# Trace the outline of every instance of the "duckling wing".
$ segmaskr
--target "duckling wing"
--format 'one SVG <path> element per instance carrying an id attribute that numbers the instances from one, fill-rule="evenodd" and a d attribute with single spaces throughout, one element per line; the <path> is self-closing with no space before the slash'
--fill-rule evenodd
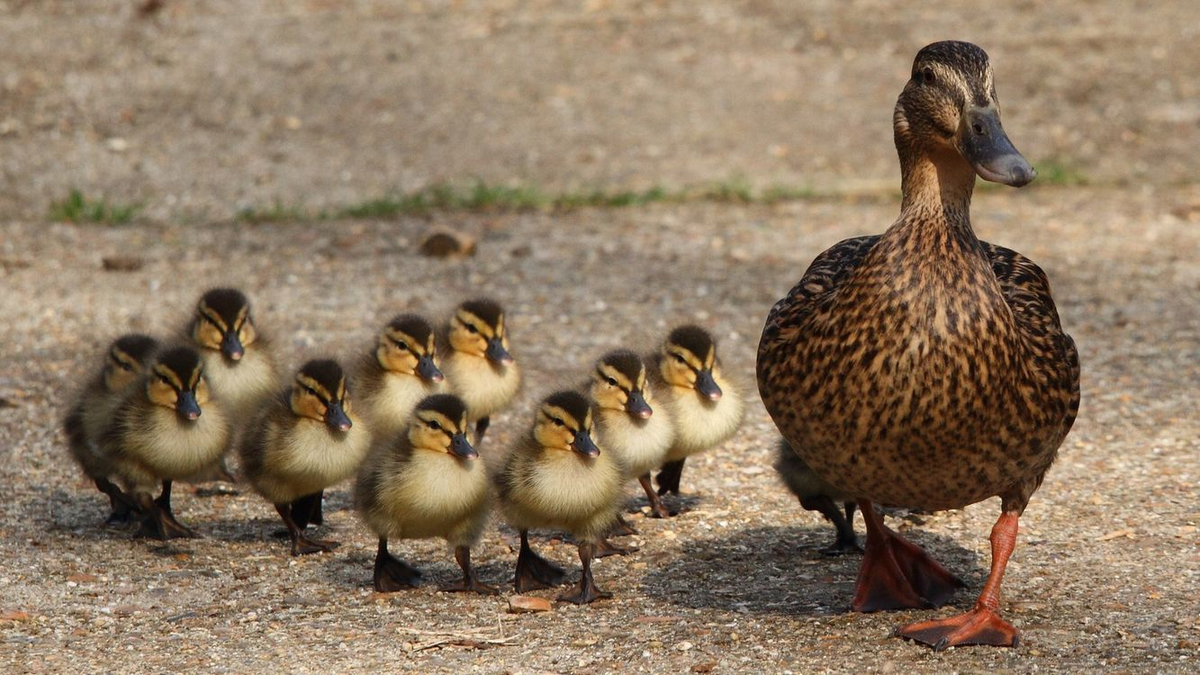
<path id="1" fill-rule="evenodd" d="M 786 296 L 775 304 L 768 315 L 760 342 L 758 358 L 760 373 L 776 359 L 785 356 L 789 349 L 776 350 L 775 346 L 781 341 L 787 342 L 792 331 L 803 324 L 821 302 L 831 297 L 857 267 L 880 239 L 882 235 L 870 235 L 843 240 L 823 252 L 815 258 L 799 282 L 790 290 Z"/>
<path id="2" fill-rule="evenodd" d="M 1014 323 L 1029 347 L 1027 363 L 1050 389 L 1068 393 L 1069 401 L 1058 443 L 1066 437 L 1077 416 L 1080 399 L 1080 367 L 1077 349 L 1072 338 L 1062 329 L 1047 277 L 1042 269 L 1032 261 L 1016 251 L 981 241 L 985 256 L 989 260 L 1004 297 L 1014 316 Z"/>

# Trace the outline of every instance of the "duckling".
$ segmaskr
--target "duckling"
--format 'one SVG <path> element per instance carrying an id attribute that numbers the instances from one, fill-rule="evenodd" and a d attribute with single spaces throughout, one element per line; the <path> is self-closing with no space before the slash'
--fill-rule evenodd
<path id="1" fill-rule="evenodd" d="M 355 503 L 365 523 L 379 537 L 374 572 L 374 588 L 380 592 L 391 592 L 415 586 L 421 575 L 419 571 L 391 555 L 388 550 L 388 539 L 443 537 L 455 548 L 455 557 L 462 570 L 463 580 L 442 587 L 442 591 L 471 591 L 484 594 L 496 594 L 498 589 L 478 581 L 471 564 L 470 549 L 477 541 L 486 523 L 489 504 L 489 484 L 486 468 L 467 438 L 468 423 L 467 407 L 460 398 L 448 394 L 438 394 L 423 399 L 417 406 L 405 430 L 393 437 L 377 443 L 358 474 L 355 493 Z"/>
<path id="2" fill-rule="evenodd" d="M 696 325 L 682 325 L 671 331 L 658 352 L 649 358 L 652 390 L 668 411 L 674 428 L 674 438 L 661 470 L 657 476 L 658 494 L 678 493 L 684 463 L 688 457 L 716 446 L 731 437 L 741 424 L 744 414 L 742 395 L 734 383 L 723 375 L 714 339 L 708 331 Z"/>
<path id="3" fill-rule="evenodd" d="M 231 288 L 214 288 L 204 293 L 198 301 L 195 312 L 183 333 L 202 353 L 205 363 L 205 375 L 215 395 L 220 401 L 235 428 L 242 428 L 249 419 L 271 395 L 277 385 L 278 377 L 269 344 L 259 332 L 251 313 L 250 301 L 242 291 Z M 218 470 L 219 477 L 232 482 L 233 478 L 223 455 Z"/>
<path id="4" fill-rule="evenodd" d="M 901 166 L 903 199 L 898 219 L 882 234 L 846 240 L 820 254 L 791 292 L 771 309 L 760 341 L 757 363 L 758 385 L 765 407 L 792 448 L 819 476 L 857 500 L 867 525 L 867 540 L 852 607 L 859 612 L 944 605 L 963 583 L 919 548 L 886 527 L 871 502 L 928 510 L 959 508 L 999 495 L 1002 512 L 991 533 L 992 567 L 974 608 L 958 616 L 901 627 L 899 635 L 942 649 L 965 644 L 1016 645 L 1018 630 L 999 616 L 999 587 L 1016 539 L 1019 518 L 1045 476 L 1076 417 L 1080 398 L 1078 353 L 1072 339 L 1062 329 L 1045 272 L 1022 254 L 977 239 L 968 215 L 976 176 L 1020 188 L 1037 175 L 1002 129 L 990 62 L 983 49 L 966 42 L 937 42 L 920 50 L 894 110 L 894 133 Z"/>
<path id="5" fill-rule="evenodd" d="M 393 318 L 379 333 L 373 353 L 364 358 L 358 374 L 356 389 L 364 402 L 373 433 L 379 438 L 391 438 L 407 426 L 410 415 L 420 401 L 430 395 L 443 392 L 448 388 L 440 368 L 434 328 L 424 318 L 411 314 L 402 314 Z"/>
<path id="6" fill-rule="evenodd" d="M 443 368 L 452 391 L 464 400 L 468 408 L 468 416 L 475 424 L 475 443 L 481 442 L 490 422 L 490 416 L 508 404 L 519 390 L 521 379 L 520 371 L 510 351 L 504 312 L 500 305 L 488 298 L 465 301 L 457 307 L 448 327 L 448 350 L 443 360 Z"/>
<path id="7" fill-rule="evenodd" d="M 241 463 L 246 476 L 256 491 L 272 503 L 290 532 L 293 556 L 328 551 L 338 546 L 337 542 L 314 540 L 306 537 L 292 514 L 299 509 L 311 508 L 311 501 L 321 501 L 324 489 L 354 474 L 368 452 L 371 436 L 352 411 L 344 373 L 337 361 L 320 359 L 307 361 L 295 375 L 293 381 L 280 395 L 261 410 L 239 448 Z"/>
<path id="8" fill-rule="evenodd" d="M 822 479 L 796 455 L 786 441 L 781 439 L 778 445 L 778 456 L 774 467 L 787 487 L 797 498 L 804 509 L 821 513 L 824 518 L 833 524 L 836 530 L 836 540 L 821 551 L 824 555 L 834 556 L 856 551 L 861 552 L 853 527 L 853 517 L 856 507 L 855 502 Z M 842 503 L 846 515 L 839 508 L 837 502 Z"/>
<path id="9" fill-rule="evenodd" d="M 176 346 L 163 351 L 136 384 L 132 386 L 113 416 L 113 421 L 101 437 L 100 450 L 141 512 L 144 533 L 159 539 L 196 536 L 194 532 L 177 521 L 172 512 L 170 500 L 172 482 L 195 475 L 216 465 L 229 441 L 230 427 L 219 401 L 210 397 L 210 389 L 205 375 L 204 359 L 198 351 L 188 346 Z M 157 500 L 149 496 L 154 484 L 161 481 L 163 491 Z"/>
<path id="10" fill-rule="evenodd" d="M 650 472 L 662 465 L 674 438 L 674 431 L 667 412 L 662 406 L 652 408 L 653 392 L 648 383 L 647 370 L 641 357 L 629 350 L 616 350 L 603 355 L 597 362 L 587 389 L 594 405 L 598 437 L 603 446 L 619 456 L 627 472 L 627 479 L 637 480 L 646 493 L 651 509 L 651 517 L 668 517 L 669 513 L 652 486 Z"/>
<path id="11" fill-rule="evenodd" d="M 533 552 L 528 541 L 528 529 L 533 528 L 554 528 L 568 530 L 577 541 L 583 571 L 576 591 L 558 597 L 563 601 L 582 605 L 611 595 L 596 588 L 591 569 L 594 547 L 616 518 L 625 470 L 614 453 L 602 451 L 593 440 L 593 416 L 587 399 L 575 391 L 562 391 L 550 395 L 541 402 L 531 434 L 512 448 L 497 479 L 500 500 L 507 522 L 520 531 L 521 547 L 516 566 L 515 587 L 517 592 L 560 585 L 564 571 Z"/>
<path id="12" fill-rule="evenodd" d="M 150 361 L 157 346 L 156 339 L 142 334 L 133 333 L 119 336 L 108 348 L 102 368 L 87 383 L 63 422 L 71 455 L 100 491 L 109 497 L 112 511 L 105 522 L 110 525 L 126 524 L 131 517 L 132 501 L 110 480 L 114 469 L 98 447 L 100 438 L 122 400 L 126 389 L 136 381 Z"/>

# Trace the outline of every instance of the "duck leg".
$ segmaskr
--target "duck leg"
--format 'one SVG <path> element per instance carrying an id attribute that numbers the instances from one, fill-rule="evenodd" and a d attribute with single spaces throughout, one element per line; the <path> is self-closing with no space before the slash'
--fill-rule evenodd
<path id="1" fill-rule="evenodd" d="M 610 598 L 613 594 L 600 591 L 595 584 L 591 569 L 594 545 L 590 543 L 582 543 L 578 545 L 579 555 L 582 565 L 582 572 L 580 580 L 573 593 L 560 595 L 557 600 L 579 604 L 588 604 L 599 599 Z"/>
<path id="2" fill-rule="evenodd" d="M 499 594 L 499 589 L 479 581 L 471 564 L 470 555 L 470 548 L 466 546 L 456 546 L 455 551 L 455 558 L 463 573 L 463 577 L 461 581 L 450 583 L 439 588 L 443 592 L 464 592 L 468 591 L 488 595 Z"/>
<path id="3" fill-rule="evenodd" d="M 105 526 L 116 527 L 122 527 L 133 522 L 137 504 L 118 487 L 106 478 L 99 478 L 94 481 L 98 489 L 109 497 L 110 501 L 111 511 L 105 522 Z"/>
<path id="4" fill-rule="evenodd" d="M 516 592 L 521 593 L 533 590 L 561 585 L 565 574 L 563 569 L 551 563 L 534 552 L 529 545 L 527 530 L 521 530 L 520 535 L 521 541 L 520 550 L 517 561 L 514 585 Z"/>
<path id="5" fill-rule="evenodd" d="M 957 588 L 964 587 L 965 583 L 934 560 L 920 548 L 890 530 L 868 500 L 860 500 L 859 505 L 867 527 L 867 539 L 864 557 L 856 583 L 856 590 L 852 605 L 853 611 L 864 612 L 911 608 L 934 608 L 945 604 L 953 595 Z"/>
<path id="6" fill-rule="evenodd" d="M 328 552 L 339 546 L 339 543 L 334 541 L 309 539 L 304 535 L 303 530 L 295 521 L 292 514 L 295 508 L 295 501 L 291 504 L 275 504 L 275 508 L 288 529 L 291 539 L 291 552 L 293 556 L 324 552 Z"/>
<path id="7" fill-rule="evenodd" d="M 613 543 L 606 537 L 601 537 L 598 544 L 594 545 L 593 557 L 600 558 L 616 555 L 627 555 L 638 551 L 640 547 L 634 546 L 621 546 Z"/>
<path id="8" fill-rule="evenodd" d="M 646 473 L 638 478 L 639 483 L 647 495 L 651 512 L 649 517 L 654 518 L 667 518 L 676 514 L 670 512 L 660 498 L 658 493 L 653 488 L 650 474 Z M 678 486 L 678 479 L 676 479 L 676 490 Z M 662 475 L 660 472 L 660 482 Z"/>
<path id="9" fill-rule="evenodd" d="M 291 504 L 291 516 L 297 526 L 303 531 L 309 524 L 318 525 L 323 524 L 323 515 L 322 510 L 323 490 L 311 495 L 307 495 L 295 500 Z"/>
<path id="10" fill-rule="evenodd" d="M 141 531 L 143 535 L 160 540 L 167 540 L 177 538 L 193 538 L 197 537 L 195 532 L 178 522 L 169 512 L 170 481 L 164 481 L 164 488 L 163 493 L 166 497 L 153 498 L 147 493 L 139 493 L 137 497 L 138 509 L 142 516 L 142 526 Z M 165 502 L 166 509 L 162 508 Z"/>
<path id="11" fill-rule="evenodd" d="M 377 592 L 393 592 L 416 587 L 422 575 L 420 571 L 388 553 L 387 538 L 380 538 L 375 562 L 373 579 L 374 587 Z"/>
<path id="12" fill-rule="evenodd" d="M 656 478 L 659 487 L 657 492 L 660 496 L 670 493 L 679 494 L 679 488 L 681 476 L 686 458 L 665 463 Z"/>
<path id="13" fill-rule="evenodd" d="M 989 576 L 975 606 L 969 611 L 947 619 L 918 622 L 899 629 L 898 635 L 932 646 L 936 652 L 952 646 L 971 645 L 1018 646 L 1019 634 L 1013 626 L 999 616 L 1000 588 L 1007 562 L 1015 546 L 1018 528 L 1018 514 L 1006 511 L 1000 517 L 991 532 L 992 563 Z"/>
<path id="14" fill-rule="evenodd" d="M 820 550 L 822 554 L 829 556 L 836 556 L 851 552 L 860 552 L 864 550 L 858 545 L 853 525 L 854 502 L 845 503 L 846 516 L 842 515 L 841 509 L 826 495 L 821 496 L 801 498 L 800 503 L 804 509 L 821 513 L 823 517 L 834 525 L 837 533 L 835 542 L 829 546 Z"/>
<path id="15" fill-rule="evenodd" d="M 475 432 L 475 443 L 477 444 L 481 443 L 484 436 L 490 424 L 490 417 L 483 417 L 476 421 Z"/>
<path id="16" fill-rule="evenodd" d="M 638 530 L 632 526 L 632 524 L 627 521 L 622 514 L 618 513 L 615 521 L 610 530 L 610 536 L 626 536 L 639 534 Z"/>

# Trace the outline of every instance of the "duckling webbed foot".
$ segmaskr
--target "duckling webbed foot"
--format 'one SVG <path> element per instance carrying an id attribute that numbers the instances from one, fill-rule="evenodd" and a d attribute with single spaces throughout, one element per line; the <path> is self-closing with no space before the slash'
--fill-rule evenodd
<path id="1" fill-rule="evenodd" d="M 975 605 L 970 611 L 945 619 L 920 622 L 897 629 L 897 635 L 932 646 L 937 652 L 953 646 L 968 645 L 1017 646 L 1019 642 L 1019 633 L 1013 626 L 999 616 L 999 590 L 1007 562 L 1015 546 L 1018 518 L 1015 513 L 1003 513 L 991 533 L 992 565 L 988 579 Z"/>
<path id="2" fill-rule="evenodd" d="M 161 505 L 159 499 L 152 498 L 147 494 L 141 494 L 139 498 L 139 508 L 142 518 L 141 535 L 160 540 L 166 540 L 178 538 L 195 538 L 199 536 L 192 530 L 178 522 L 170 512 L 169 498 L 166 504 L 166 510 Z M 169 496 L 169 489 L 165 489 L 164 492 Z"/>
<path id="3" fill-rule="evenodd" d="M 639 550 L 638 546 L 620 546 L 613 543 L 606 537 L 602 537 L 599 542 L 595 545 L 593 555 L 596 559 L 615 555 L 628 555 Z"/>
<path id="4" fill-rule="evenodd" d="M 639 534 L 638 530 L 631 525 L 622 515 L 618 514 L 615 522 L 610 531 L 610 536 L 626 536 Z"/>
<path id="5" fill-rule="evenodd" d="M 588 604 L 597 600 L 612 597 L 611 593 L 600 591 L 595 584 L 591 570 L 594 544 L 579 544 L 579 554 L 583 569 L 580 580 L 573 593 L 559 595 L 558 600 L 575 604 Z"/>
<path id="6" fill-rule="evenodd" d="M 521 545 L 517 560 L 514 587 L 518 593 L 562 585 L 565 574 L 563 569 L 553 564 L 534 552 L 528 543 L 527 531 L 521 530 Z"/>
<path id="7" fill-rule="evenodd" d="M 919 547 L 906 540 L 887 528 L 868 500 L 860 500 L 859 505 L 867 525 L 867 539 L 864 557 L 856 583 L 856 590 L 852 605 L 853 611 L 866 612 L 912 608 L 938 608 L 948 602 L 958 588 L 964 587 L 965 583 L 938 563 Z"/>
<path id="8" fill-rule="evenodd" d="M 291 554 L 295 556 L 332 551 L 340 545 L 337 541 L 311 539 L 305 536 L 303 531 L 291 516 L 291 512 L 294 507 L 294 501 L 292 505 L 284 504 L 276 504 L 275 507 L 287 527 L 291 540 Z"/>
<path id="9" fill-rule="evenodd" d="M 660 496 L 670 493 L 679 494 L 680 481 L 686 459 L 687 458 L 665 463 L 656 478 L 659 487 L 656 493 Z"/>
<path id="10" fill-rule="evenodd" d="M 499 593 L 499 589 L 479 581 L 470 562 L 470 548 L 465 546 L 460 546 L 455 548 L 455 558 L 463 572 L 463 578 L 459 581 L 454 582 L 441 586 L 439 590 L 446 592 L 473 592 L 488 595 L 494 595 Z"/>
<path id="11" fill-rule="evenodd" d="M 110 498 L 111 513 L 105 520 L 105 526 L 119 528 L 127 526 L 136 521 L 138 507 L 135 501 L 114 484 L 105 478 L 100 478 L 95 480 L 96 487 Z"/>
<path id="12" fill-rule="evenodd" d="M 413 588 L 417 586 L 422 575 L 420 571 L 401 560 L 393 556 L 388 552 L 386 539 L 380 538 L 374 569 L 373 580 L 375 591 L 380 592 L 394 592 Z"/>
<path id="13" fill-rule="evenodd" d="M 832 544 L 819 550 L 825 556 L 838 556 L 853 552 L 862 553 L 863 549 L 859 546 L 853 527 L 854 502 L 848 502 L 844 503 L 845 517 L 831 498 L 823 495 L 814 497 L 800 498 L 800 504 L 804 509 L 821 513 L 823 517 L 834 525 L 836 529 L 836 539 Z"/>
<path id="14" fill-rule="evenodd" d="M 653 487 L 650 474 L 648 473 L 638 478 L 640 484 L 647 496 L 651 511 L 648 517 L 665 519 L 677 515 L 669 510 L 662 501 Z M 678 487 L 678 481 L 676 481 L 676 492 Z"/>

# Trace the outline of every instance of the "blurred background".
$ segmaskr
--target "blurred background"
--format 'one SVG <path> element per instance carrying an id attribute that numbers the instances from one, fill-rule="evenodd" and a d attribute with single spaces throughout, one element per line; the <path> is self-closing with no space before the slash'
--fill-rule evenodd
<path id="1" fill-rule="evenodd" d="M 227 218 L 246 211 L 344 209 L 446 183 L 481 182 L 554 194 L 699 189 L 789 194 L 894 192 L 898 183 L 890 126 L 892 106 L 920 46 L 951 37 L 980 43 L 992 56 L 1006 129 L 1041 173 L 1040 185 L 1085 183 L 1117 187 L 1172 186 L 1195 181 L 1200 134 L 1200 14 L 1194 2 L 950 2 L 729 0 L 8 0 L 0 3 L 0 174 L 0 211 L 39 219 L 79 190 L 85 200 L 153 219 Z"/>

